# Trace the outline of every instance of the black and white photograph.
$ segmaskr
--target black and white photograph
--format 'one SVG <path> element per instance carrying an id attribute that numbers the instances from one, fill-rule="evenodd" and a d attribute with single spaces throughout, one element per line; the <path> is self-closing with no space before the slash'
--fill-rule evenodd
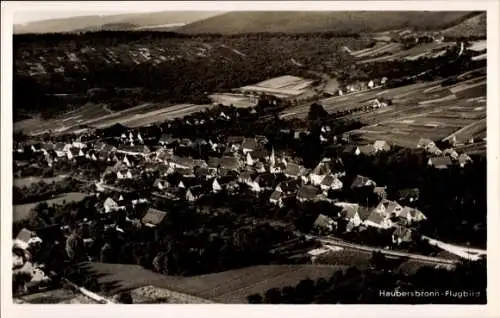
<path id="1" fill-rule="evenodd" d="M 332 10 L 266 9 L 265 4 L 246 10 L 228 5 L 174 6 L 165 2 L 131 3 L 120 9 L 120 2 L 72 3 L 80 10 L 54 6 L 42 11 L 43 1 L 37 1 L 40 10 L 25 6 L 12 12 L 10 105 L 2 101 L 2 117 L 11 115 L 11 129 L 2 132 L 11 148 L 2 141 L 2 161 L 7 160 L 8 169 L 2 172 L 2 208 L 2 237 L 3 252 L 10 254 L 12 262 L 2 259 L 10 274 L 1 281 L 10 286 L 12 304 L 231 304 L 262 305 L 484 305 L 489 303 L 487 265 L 488 193 L 500 193 L 488 187 L 487 159 L 497 127 L 487 127 L 487 107 L 497 107 L 487 96 L 489 73 L 488 49 L 487 24 L 496 17 L 485 9 L 453 9 L 436 11 L 431 2 L 422 1 L 422 10 L 352 9 L 346 6 Z"/>

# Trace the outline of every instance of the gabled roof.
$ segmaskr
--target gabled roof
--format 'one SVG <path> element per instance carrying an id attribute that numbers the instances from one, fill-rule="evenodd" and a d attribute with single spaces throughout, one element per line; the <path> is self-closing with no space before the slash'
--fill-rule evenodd
<path id="1" fill-rule="evenodd" d="M 250 171 L 244 171 L 240 173 L 239 178 L 243 180 L 250 180 L 252 179 L 252 175 Z"/>
<path id="2" fill-rule="evenodd" d="M 258 148 L 251 152 L 251 157 L 254 159 L 265 159 L 270 156 L 270 151 L 261 147 Z"/>
<path id="3" fill-rule="evenodd" d="M 376 150 L 374 146 L 372 144 L 369 144 L 365 145 L 359 146 L 360 153 L 361 153 L 365 155 L 370 155 L 375 154 Z"/>
<path id="4" fill-rule="evenodd" d="M 372 213 L 373 210 L 367 207 L 361 206 L 359 206 L 358 209 L 358 214 L 360 218 L 362 221 L 367 220 Z"/>
<path id="5" fill-rule="evenodd" d="M 340 213 L 342 217 L 350 219 L 354 218 L 358 212 L 359 208 L 359 205 L 357 204 L 343 204 L 342 206 L 342 210 Z"/>
<path id="6" fill-rule="evenodd" d="M 207 164 L 209 168 L 214 168 L 214 169 L 218 168 L 218 167 L 220 163 L 220 158 L 214 157 L 209 157 L 207 163 Z"/>
<path id="7" fill-rule="evenodd" d="M 358 147 L 355 145 L 354 145 L 348 144 L 350 145 L 346 145 L 343 150 L 343 153 L 348 154 L 353 154 L 356 150 Z"/>
<path id="8" fill-rule="evenodd" d="M 44 149 L 48 151 L 53 150 L 55 149 L 53 148 L 55 148 L 53 143 L 42 143 L 40 147 L 42 149 Z"/>
<path id="9" fill-rule="evenodd" d="M 319 214 L 314 223 L 314 227 L 329 228 L 332 222 L 332 219 L 327 216 L 323 215 L 324 214 Z"/>
<path id="10" fill-rule="evenodd" d="M 353 188 L 357 188 L 366 186 L 368 182 L 369 183 L 373 183 L 376 186 L 375 182 L 374 182 L 370 179 L 368 177 L 360 176 L 362 175 L 357 175 L 354 180 L 351 186 L 351 190 Z"/>
<path id="11" fill-rule="evenodd" d="M 376 140 L 373 145 L 376 149 L 387 148 L 385 147 L 390 147 L 390 145 L 387 141 L 383 140 Z"/>
<path id="12" fill-rule="evenodd" d="M 460 163 L 464 163 L 468 161 L 472 161 L 472 160 L 466 153 L 462 153 L 458 158 L 458 159 Z"/>
<path id="13" fill-rule="evenodd" d="M 177 141 L 177 139 L 172 137 L 171 135 L 163 134 L 162 135 L 159 139 L 159 142 L 169 144 L 171 144 Z"/>
<path id="14" fill-rule="evenodd" d="M 287 175 L 293 176 L 297 177 L 301 175 L 301 170 L 300 166 L 292 162 L 288 163 L 284 173 Z"/>
<path id="15" fill-rule="evenodd" d="M 279 186 L 284 193 L 294 192 L 298 190 L 301 184 L 298 180 L 291 180 L 293 181 L 281 182 L 279 185 Z"/>
<path id="16" fill-rule="evenodd" d="M 241 146 L 242 148 L 246 149 L 255 150 L 258 146 L 258 145 L 255 139 L 253 138 L 245 138 Z"/>
<path id="17" fill-rule="evenodd" d="M 308 199 L 312 199 L 314 198 L 322 192 L 317 188 L 313 186 L 309 185 L 302 185 L 297 192 L 297 196 L 301 198 Z"/>
<path id="18" fill-rule="evenodd" d="M 267 173 L 265 174 L 261 174 L 256 177 L 254 181 L 260 185 L 262 187 L 274 187 L 276 182 L 276 180 L 274 176 L 271 174 Z"/>
<path id="19" fill-rule="evenodd" d="M 18 234 L 16 237 L 16 239 L 27 243 L 32 237 L 36 236 L 37 235 L 33 232 L 25 228 L 23 228 Z"/>
<path id="20" fill-rule="evenodd" d="M 58 142 L 54 145 L 54 149 L 57 151 L 63 151 L 66 145 L 66 144 L 62 142 Z"/>
<path id="21" fill-rule="evenodd" d="M 167 212 L 166 212 L 152 208 L 149 208 L 148 210 L 142 219 L 142 222 L 154 225 L 158 225 L 163 221 L 167 214 Z"/>
<path id="22" fill-rule="evenodd" d="M 245 138 L 242 136 L 230 136 L 227 138 L 227 142 L 230 144 L 241 144 L 244 140 Z"/>
<path id="23" fill-rule="evenodd" d="M 282 194 L 280 191 L 275 191 L 271 194 L 270 199 L 270 200 L 274 200 L 277 201 L 281 198 Z"/>
<path id="24" fill-rule="evenodd" d="M 193 163 L 195 167 L 203 167 L 207 166 L 207 164 L 204 160 L 200 159 L 196 159 L 192 161 L 194 162 Z"/>
<path id="25" fill-rule="evenodd" d="M 380 224 L 384 221 L 384 217 L 379 213 L 375 211 L 372 211 L 368 217 L 367 220 L 377 224 Z"/>
<path id="26" fill-rule="evenodd" d="M 329 186 L 334 182 L 336 178 L 333 175 L 329 174 L 322 180 L 321 185 L 328 186 Z"/>
<path id="27" fill-rule="evenodd" d="M 73 147 L 72 146 L 69 150 L 73 156 L 78 156 L 81 150 L 80 148 Z"/>
<path id="28" fill-rule="evenodd" d="M 402 209 L 402 206 L 398 203 L 397 202 L 385 199 L 381 201 L 377 207 L 382 207 L 382 205 L 385 209 L 385 213 L 390 214 L 394 212 L 394 211 L 398 209 Z"/>
<path id="29" fill-rule="evenodd" d="M 417 144 L 418 147 L 425 147 L 430 144 L 434 144 L 435 143 L 431 140 L 426 138 L 421 138 Z"/>
<path id="30" fill-rule="evenodd" d="M 447 166 L 452 165 L 452 162 L 450 158 L 448 157 L 434 157 L 430 158 L 430 159 L 433 166 Z"/>
<path id="31" fill-rule="evenodd" d="M 420 193 L 418 188 L 409 188 L 405 189 L 402 189 L 398 191 L 399 197 L 401 201 L 410 197 L 419 197 L 419 193 Z"/>
<path id="32" fill-rule="evenodd" d="M 153 187 L 158 187 L 160 184 L 165 187 L 166 186 L 170 185 L 169 184 L 167 180 L 163 180 L 158 178 L 154 181 Z"/>
<path id="33" fill-rule="evenodd" d="M 188 190 L 194 197 L 198 197 L 204 193 L 205 189 L 200 185 L 196 185 L 196 186 L 189 187 Z"/>
<path id="34" fill-rule="evenodd" d="M 171 159 L 170 161 L 175 164 L 192 168 L 194 167 L 194 161 L 192 158 L 175 156 L 174 154 Z"/>
<path id="35" fill-rule="evenodd" d="M 235 170 L 239 169 L 239 163 L 237 159 L 238 158 L 226 156 L 221 158 L 220 163 L 221 168 L 227 169 L 230 170 Z"/>
<path id="36" fill-rule="evenodd" d="M 311 174 L 320 175 L 325 175 L 331 172 L 330 166 L 329 162 L 320 162 L 313 170 L 311 173 Z"/>
<path id="37" fill-rule="evenodd" d="M 398 226 L 393 233 L 393 235 L 397 237 L 402 239 L 404 241 L 411 241 L 412 237 L 412 232 L 410 229 L 400 226 Z"/>

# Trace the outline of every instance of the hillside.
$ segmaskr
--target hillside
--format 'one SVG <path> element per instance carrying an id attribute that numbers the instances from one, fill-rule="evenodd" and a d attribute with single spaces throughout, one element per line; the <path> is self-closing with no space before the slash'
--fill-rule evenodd
<path id="1" fill-rule="evenodd" d="M 486 37 L 487 30 L 486 25 L 487 27 L 486 18 L 486 13 L 482 13 L 472 17 L 458 24 L 442 31 L 443 35 L 451 37 L 469 37 L 473 36 L 478 37 Z"/>
<path id="2" fill-rule="evenodd" d="M 276 32 L 295 33 L 322 32 L 356 33 L 363 32 L 372 32 L 404 28 L 413 28 L 419 30 L 441 29 L 453 25 L 474 14 L 470 12 L 460 11 L 448 11 L 444 12 L 436 11 L 431 12 L 427 11 L 383 12 L 369 11 L 331 12 L 324 11 L 320 12 L 281 12 L 277 11 L 268 12 L 251 11 L 253 12 L 230 12 L 195 22 L 178 29 L 177 31 L 190 34 L 205 33 L 235 34 L 242 33 Z"/>
<path id="3" fill-rule="evenodd" d="M 204 11 L 193 11 L 189 12 L 183 11 L 178 11 L 174 12 L 171 11 L 167 12 L 138 13 L 130 14 L 122 14 L 106 16 L 101 16 L 95 15 L 39 21 L 34 22 L 23 25 L 14 25 L 14 34 L 31 33 L 49 33 L 76 32 L 104 30 L 132 30 L 138 28 L 143 29 L 149 27 L 155 27 L 159 25 L 175 24 L 184 25 L 195 21 L 212 17 L 221 13 L 220 12 Z"/>

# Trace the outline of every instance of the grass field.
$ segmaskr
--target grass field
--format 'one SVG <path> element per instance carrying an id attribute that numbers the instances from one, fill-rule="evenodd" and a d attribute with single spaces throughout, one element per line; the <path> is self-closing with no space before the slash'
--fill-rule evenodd
<path id="1" fill-rule="evenodd" d="M 33 184 L 41 182 L 47 183 L 57 182 L 62 180 L 66 178 L 68 176 L 66 175 L 58 175 L 58 176 L 50 178 L 32 177 L 18 178 L 14 178 L 13 181 L 13 185 L 17 187 L 27 187 Z"/>
<path id="2" fill-rule="evenodd" d="M 328 278 L 338 270 L 345 270 L 348 266 L 318 265 L 271 265 L 255 266 L 223 272 L 191 277 L 176 277 L 160 275 L 135 265 L 92 263 L 88 268 L 99 277 L 99 282 L 110 287 L 110 293 L 115 293 L 121 290 L 131 289 L 150 285 L 171 290 L 222 303 L 247 303 L 246 296 L 255 293 L 265 293 L 269 288 L 296 285 L 303 279 L 309 278 L 313 280 L 322 277 Z"/>
<path id="3" fill-rule="evenodd" d="M 58 196 L 52 199 L 43 201 L 26 204 L 16 205 L 13 206 L 13 221 L 17 221 L 22 220 L 29 217 L 30 211 L 40 203 L 45 201 L 48 205 L 61 204 L 65 201 L 66 203 L 73 202 L 78 202 L 83 200 L 88 194 L 77 192 L 70 192 Z"/>
<path id="4" fill-rule="evenodd" d="M 421 44 L 409 49 L 405 50 L 401 44 L 397 43 L 390 43 L 380 46 L 376 46 L 370 49 L 358 51 L 353 53 L 353 56 L 359 59 L 358 63 L 366 63 L 386 61 L 396 60 L 400 59 L 413 60 L 424 57 L 436 57 L 442 55 L 445 49 L 456 44 L 454 43 L 429 43 Z"/>

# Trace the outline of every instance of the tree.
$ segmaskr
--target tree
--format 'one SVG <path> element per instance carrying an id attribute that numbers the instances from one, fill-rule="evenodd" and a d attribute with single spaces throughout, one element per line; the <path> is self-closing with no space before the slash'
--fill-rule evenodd
<path id="1" fill-rule="evenodd" d="M 247 298 L 248 303 L 253 304 L 261 304 L 263 302 L 263 298 L 260 294 L 256 293 L 256 294 L 249 295 Z"/>
<path id="2" fill-rule="evenodd" d="M 378 270 L 386 268 L 387 264 L 387 262 L 386 258 L 384 254 L 378 251 L 374 251 L 372 254 L 371 261 L 370 259 L 370 264 L 376 268 L 374 269 L 378 269 Z"/>
<path id="3" fill-rule="evenodd" d="M 308 115 L 308 119 L 314 121 L 319 119 L 323 119 L 327 118 L 329 114 L 328 113 L 324 108 L 323 106 L 317 103 L 313 103 L 310 108 Z"/>
<path id="4" fill-rule="evenodd" d="M 268 290 L 267 290 L 265 294 L 265 299 L 266 303 L 271 304 L 277 304 L 281 303 L 282 299 L 282 297 L 281 292 L 279 288 L 272 288 Z"/>
<path id="5" fill-rule="evenodd" d="M 282 293 L 282 302 L 286 304 L 293 304 L 295 301 L 295 288 L 291 286 L 287 286 L 283 288 Z"/>
<path id="6" fill-rule="evenodd" d="M 117 301 L 122 304 L 133 304 L 133 300 L 132 296 L 130 292 L 123 292 L 118 295 Z"/>

